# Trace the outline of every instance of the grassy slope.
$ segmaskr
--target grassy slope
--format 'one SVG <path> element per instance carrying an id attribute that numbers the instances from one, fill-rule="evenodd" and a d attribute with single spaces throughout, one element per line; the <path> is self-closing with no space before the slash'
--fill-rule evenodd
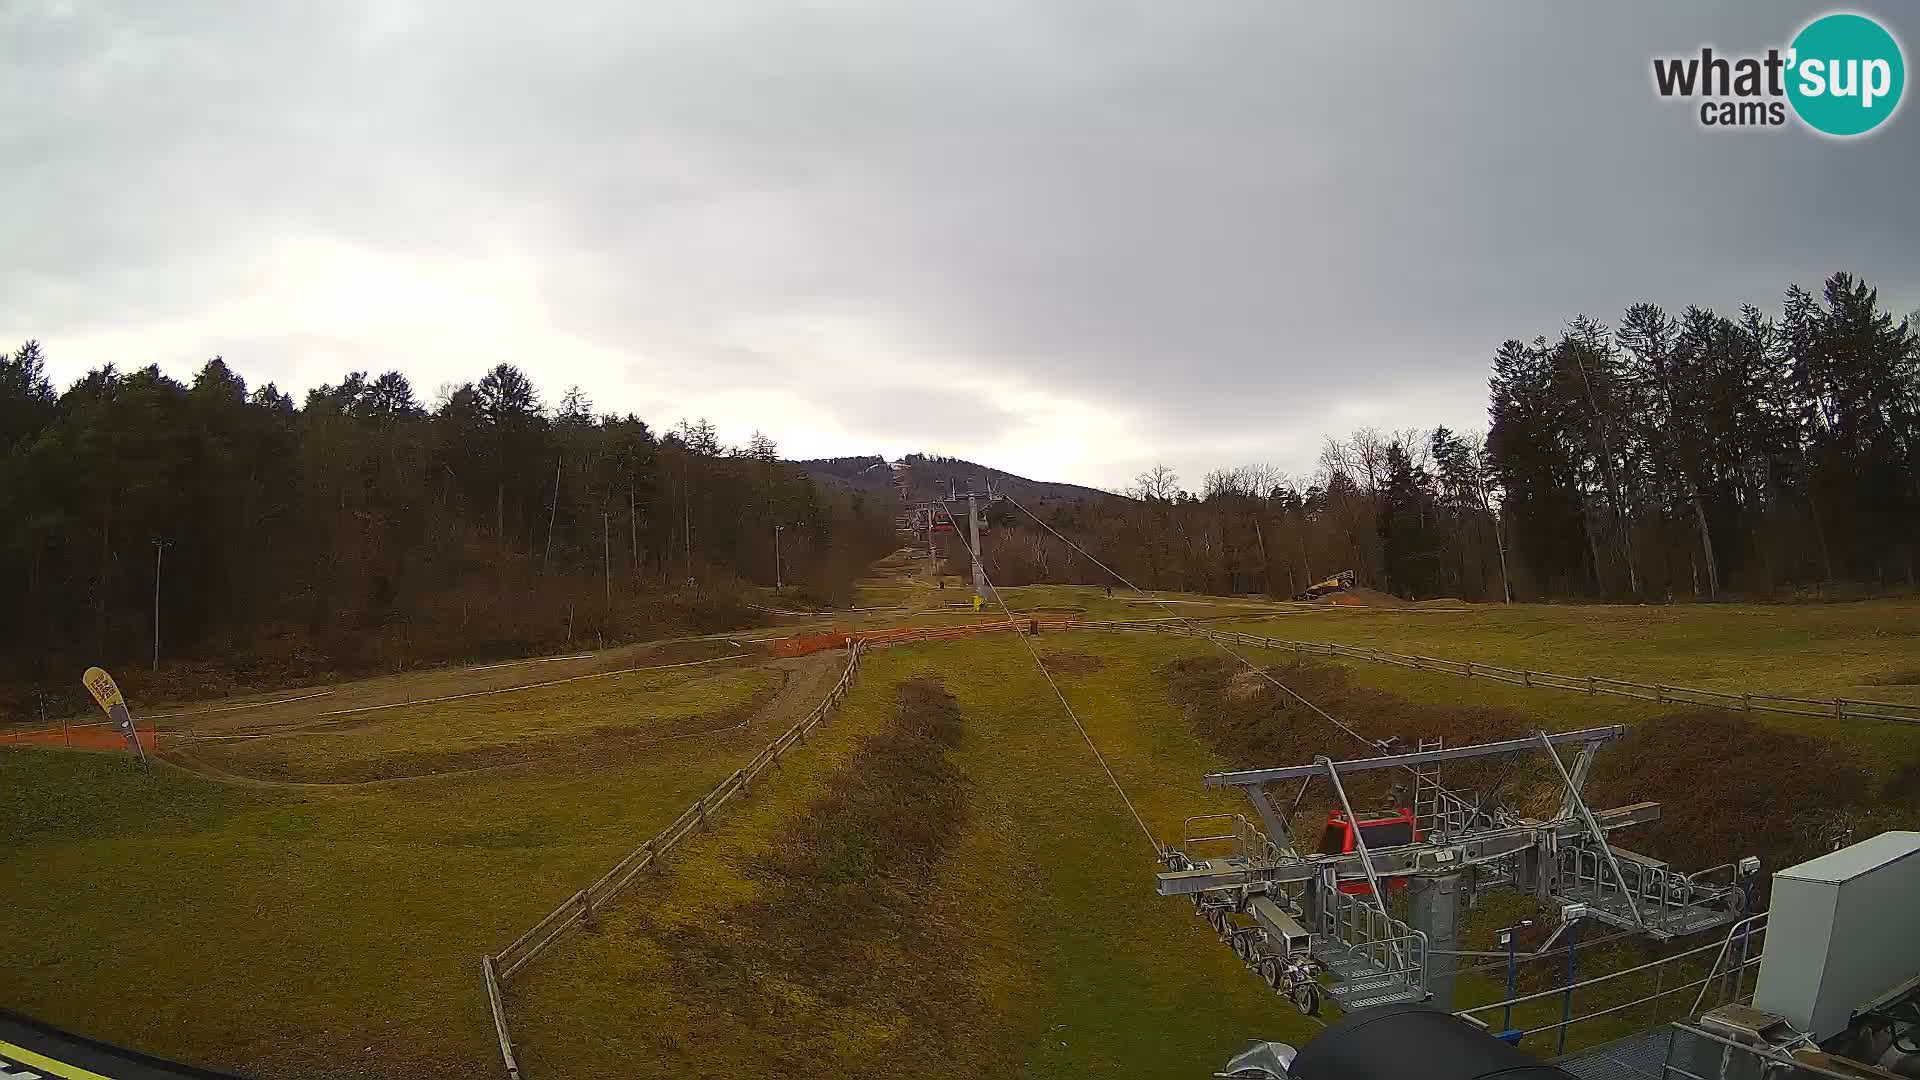
<path id="1" fill-rule="evenodd" d="M 1878 601 L 1848 604 L 1795 606 L 1761 605 L 1594 606 L 1478 605 L 1459 610 L 1316 609 L 1245 628 L 1282 637 L 1373 645 L 1393 650 L 1579 674 L 1589 673 L 1699 687 L 1920 701 L 1920 685 L 1880 685 L 1872 679 L 1920 668 L 1920 601 Z"/>
<path id="2" fill-rule="evenodd" d="M 1738 605 L 1618 607 L 1477 606 L 1460 612 L 1327 610 L 1230 626 L 1250 633 L 1281 638 L 1376 646 L 1393 651 L 1578 675 L 1593 674 L 1708 689 L 1920 702 L 1920 685 L 1883 685 L 1873 680 L 1920 668 L 1920 601 L 1879 602 L 1801 607 Z M 1506 704 L 1543 717 L 1543 726 L 1563 728 L 1638 720 L 1667 711 L 1648 703 L 1422 672 L 1379 663 L 1343 661 L 1358 681 L 1418 702 Z M 1863 764 L 1882 775 L 1920 756 L 1920 726 L 1857 720 L 1843 721 L 1757 713 L 1756 718 L 1777 729 L 1834 739 L 1860 755 Z"/>
<path id="3" fill-rule="evenodd" d="M 361 714 L 329 726 L 315 726 L 257 738 L 178 742 L 198 759 L 237 774 L 295 781 L 331 782 L 406 776 L 538 759 L 543 752 L 563 752 L 574 746 L 589 748 L 610 736 L 669 739 L 726 724 L 769 694 L 778 684 L 774 673 L 766 669 L 729 664 L 671 670 L 612 674 L 608 677 L 491 696 Z"/>
<path id="4" fill-rule="evenodd" d="M 1257 635 L 1379 646 L 1388 650 L 1574 674 L 1596 674 L 1730 691 L 1748 690 L 1903 701 L 1920 701 L 1920 686 L 1884 684 L 1920 660 L 1920 605 L 1904 601 L 1810 607 L 1738 606 L 1553 608 L 1530 605 L 1476 607 L 1464 612 L 1331 610 L 1237 625 Z M 1340 660 L 1353 682 L 1412 701 L 1451 706 L 1497 705 L 1514 710 L 1542 728 L 1561 729 L 1611 723 L 1658 723 L 1678 710 L 1632 699 L 1526 687 L 1360 661 Z M 1920 727 L 1884 722 L 1826 720 L 1757 713 L 1752 718 L 1768 728 L 1827 741 L 1881 782 L 1896 770 L 1920 764 Z M 1493 928 L 1522 917 L 1538 917 L 1516 898 L 1498 897 L 1466 920 L 1462 948 L 1493 949 Z M 1623 1035 L 1657 1018 L 1647 1007 L 1610 1015 L 1573 1028 L 1574 1048 Z M 1646 995 L 1657 986 L 1650 976 L 1624 979 L 1576 994 L 1575 1015 Z M 1504 971 L 1496 969 L 1464 976 L 1457 993 L 1461 1004 L 1502 998 Z M 1655 954 L 1623 944 L 1583 957 L 1584 975 L 1647 961 Z M 1557 1021 L 1562 1003 L 1556 997 L 1517 1008 L 1514 1021 L 1522 1028 Z M 1695 998 L 1692 990 L 1662 999 L 1659 1017 L 1682 1016 Z M 1565 959 L 1540 962 L 1554 971 L 1534 973 L 1544 986 L 1563 976 Z M 1240 650 L 1259 662 L 1289 662 L 1286 651 Z M 1669 987 L 1704 974 L 1666 976 Z M 1645 791 L 1643 797 L 1676 799 L 1676 792 Z"/>
<path id="5" fill-rule="evenodd" d="M 988 1012 L 962 1063 L 905 1062 L 900 1075 L 1178 1075 L 1215 1059 L 1250 1035 L 1299 1038 L 1313 1029 L 1239 965 L 1183 903 L 1154 895 L 1152 850 L 1020 645 L 1002 638 L 873 653 L 834 728 L 755 796 L 747 808 L 688 851 L 674 871 L 625 899 L 599 935 L 580 936 L 541 961 L 514 993 L 516 1036 L 525 1045 L 528 1069 L 572 1077 L 736 1075 L 755 1060 L 753 1047 L 703 1032 L 698 1008 L 676 998 L 673 960 L 666 946 L 685 928 L 726 920 L 754 897 L 748 862 L 780 841 L 787 816 L 816 797 L 859 738 L 885 726 L 898 684 L 919 677 L 941 678 L 958 699 L 966 719 L 966 740 L 952 755 L 971 781 L 968 827 L 924 899 L 936 922 L 954 928 L 952 953 L 915 960 L 965 968 Z M 1190 732 L 1158 683 L 1157 666 L 1188 643 L 1073 633 L 1041 639 L 1064 673 L 1060 683 L 1157 836 L 1176 834 L 1186 814 L 1230 808 L 1229 799 L 1201 791 L 1197 778 L 1218 762 Z M 911 991 L 892 1001 L 865 1001 L 846 1035 L 919 1021 Z M 838 1076 L 849 1061 L 821 1060 L 808 1076 Z"/>
<path id="6" fill-rule="evenodd" d="M 764 742 L 767 730 L 662 750 L 644 760 L 582 770 L 574 765 L 329 793 L 227 788 L 164 768 L 149 780 L 108 756 L 0 750 L 0 908 L 8 913 L 9 949 L 0 954 L 0 1001 L 81 1030 L 194 1060 L 279 1074 L 321 1075 L 319 1062 L 344 1059 L 339 1075 L 470 1075 L 492 1069 L 491 1036 L 471 968 Z M 996 1020 L 979 1030 L 983 1074 L 1176 1074 L 1216 1061 L 1246 1036 L 1302 1039 L 1313 1030 L 1233 960 L 1180 902 L 1153 896 L 1146 843 L 1018 644 L 1003 637 L 874 653 L 845 717 L 685 855 L 668 875 L 635 891 L 599 935 L 574 937 L 515 989 L 516 1029 L 536 1065 L 567 1076 L 646 1075 L 667 1053 L 689 1053 L 703 1067 L 724 1063 L 717 1050 L 677 1046 L 654 932 L 674 921 L 721 916 L 751 892 L 731 864 L 773 842 L 863 730 L 876 731 L 892 701 L 890 686 L 919 675 L 942 677 L 967 712 L 967 738 L 954 756 L 973 782 L 966 834 L 947 858 L 927 902 L 964 945 L 951 959 L 966 964 Z M 1868 604 L 1826 608 L 1479 608 L 1466 613 L 1320 611 L 1247 625 L 1255 634 L 1374 643 L 1403 651 L 1723 688 L 1744 686 L 1914 700 L 1912 686 L 1871 686 L 1863 680 L 1913 668 L 1915 604 Z M 1229 796 L 1208 796 L 1197 777 L 1218 763 L 1169 704 L 1157 667 L 1174 655 L 1202 655 L 1212 647 L 1181 639 L 1069 633 L 1041 638 L 1063 685 L 1151 826 L 1163 839 L 1187 813 L 1240 809 Z M 1356 680 L 1418 700 L 1502 703 L 1529 711 L 1550 727 L 1643 719 L 1654 711 L 1621 699 L 1528 689 L 1363 663 L 1350 664 Z M 1835 733 L 1821 721 L 1768 720 L 1838 737 L 1884 767 L 1913 757 L 1914 729 L 1878 725 Z M 1087 617 L 1140 617 L 1097 589 L 1042 587 L 1008 592 L 1015 607 L 1087 608 Z M 525 681 L 593 668 L 590 661 L 432 676 L 464 692 L 475 680 Z M 267 710 L 202 718 L 209 725 L 258 724 Z M 914 1001 L 874 1003 L 907 1023 Z M 396 690 L 380 681 L 355 687 L 369 701 Z"/>
<path id="7" fill-rule="evenodd" d="M 148 777 L 116 756 L 35 750 L 0 750 L 0 911 L 6 911 L 8 947 L 0 953 L 0 1002 L 90 1034 L 188 1060 L 275 1075 L 468 1077 L 491 1070 L 492 1034 L 477 988 L 476 958 L 508 941 L 758 750 L 784 720 L 768 717 L 743 731 L 664 744 L 645 755 L 330 791 L 240 787 L 211 783 L 163 763 Z M 803 710 L 824 693 L 834 663 L 822 657 L 789 686 Z"/>

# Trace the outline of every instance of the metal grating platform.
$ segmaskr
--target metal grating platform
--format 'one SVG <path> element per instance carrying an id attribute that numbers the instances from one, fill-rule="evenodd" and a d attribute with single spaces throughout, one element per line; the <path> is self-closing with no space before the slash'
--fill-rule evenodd
<path id="1" fill-rule="evenodd" d="M 1316 935 L 1312 941 L 1312 953 L 1334 979 L 1324 987 L 1326 995 L 1348 1010 L 1378 1005 L 1424 1000 L 1427 996 L 1420 988 L 1410 984 L 1404 975 L 1387 972 L 1364 956 L 1354 953 L 1338 940 Z"/>
<path id="2" fill-rule="evenodd" d="M 1674 1032 L 1672 1026 L 1664 1025 L 1641 1032 L 1558 1059 L 1555 1064 L 1583 1080 L 1662 1080 Z"/>
<path id="3" fill-rule="evenodd" d="M 1744 913 L 1717 906 L 1701 905 L 1661 908 L 1649 903 L 1640 907 L 1645 931 L 1656 940 L 1670 940 L 1738 922 Z M 1585 883 L 1560 890 L 1555 894 L 1564 902 L 1581 902 L 1586 904 L 1592 917 L 1620 929 L 1635 930 L 1636 925 L 1626 903 L 1615 890 L 1598 890 Z"/>

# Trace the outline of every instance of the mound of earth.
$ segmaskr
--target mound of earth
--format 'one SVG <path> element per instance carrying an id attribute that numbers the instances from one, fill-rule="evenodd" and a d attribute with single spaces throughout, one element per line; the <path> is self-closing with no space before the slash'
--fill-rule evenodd
<path id="1" fill-rule="evenodd" d="M 1405 608 L 1413 606 L 1409 601 L 1388 593 L 1363 587 L 1358 587 L 1342 592 L 1330 594 L 1328 598 L 1329 603 L 1345 606 L 1360 606 L 1382 608 Z"/>
<path id="2" fill-rule="evenodd" d="M 1914 818 L 1911 810 L 1875 798 L 1875 784 L 1852 752 L 1837 742 L 1779 730 L 1740 714 L 1702 709 L 1671 713 L 1634 726 L 1628 737 L 1601 752 L 1587 798 L 1596 805 L 1614 805 L 1648 798 L 1662 802 L 1662 819 L 1633 830 L 1625 845 L 1691 870 L 1758 854 L 1769 873 L 1831 850 L 1836 839 L 1850 829 L 1857 840 Z"/>

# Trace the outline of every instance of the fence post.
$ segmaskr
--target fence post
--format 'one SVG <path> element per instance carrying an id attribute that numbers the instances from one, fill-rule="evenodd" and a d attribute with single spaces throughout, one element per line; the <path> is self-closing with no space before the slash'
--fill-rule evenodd
<path id="1" fill-rule="evenodd" d="M 1522 685 L 1529 687 L 1533 685 L 1531 676 L 1533 674 L 1528 670 L 1522 670 Z M 1591 677 L 1588 684 L 1591 686 Z"/>
<path id="2" fill-rule="evenodd" d="M 1474 662 L 1470 660 L 1466 662 L 1466 668 L 1465 675 L 1470 678 L 1474 676 Z"/>
<path id="3" fill-rule="evenodd" d="M 1842 699 L 1836 698 L 1833 703 L 1833 714 L 1836 719 L 1840 719 L 1844 718 L 1844 703 Z"/>
<path id="4" fill-rule="evenodd" d="M 704 830 L 708 829 L 707 801 L 707 796 L 703 795 L 696 802 L 695 807 L 699 826 Z"/>
<path id="5" fill-rule="evenodd" d="M 590 929 L 597 929 L 597 918 L 589 890 L 581 890 L 577 895 L 577 899 L 583 910 L 583 924 Z"/>
<path id="6" fill-rule="evenodd" d="M 1750 692 L 1743 692 L 1742 697 L 1744 711 L 1750 714 L 1753 710 L 1752 699 Z"/>
<path id="7" fill-rule="evenodd" d="M 1596 686 L 1596 681 L 1594 677 L 1590 675 L 1586 677 L 1587 691 L 1589 696 L 1593 696 L 1597 693 Z"/>
<path id="8" fill-rule="evenodd" d="M 519 1068 L 512 1049 L 510 1033 L 507 1025 L 504 1002 L 499 990 L 494 956 L 483 955 L 482 964 L 483 981 L 487 993 L 500 1051 L 509 1080 L 520 1080 Z"/>
<path id="9" fill-rule="evenodd" d="M 1666 687 L 1661 684 L 1654 684 L 1655 694 L 1655 702 L 1664 704 L 1666 700 L 1665 695 Z"/>

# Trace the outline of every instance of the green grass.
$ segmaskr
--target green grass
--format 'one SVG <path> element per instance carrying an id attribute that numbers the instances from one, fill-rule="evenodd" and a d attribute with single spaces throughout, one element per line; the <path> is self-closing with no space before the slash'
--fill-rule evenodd
<path id="1" fill-rule="evenodd" d="M 1920 703 L 1920 685 L 1876 685 L 1873 677 L 1920 665 L 1920 601 L 1873 602 L 1809 606 L 1740 605 L 1610 606 L 1479 605 L 1461 611 L 1326 609 L 1252 622 L 1226 624 L 1226 628 L 1277 638 L 1376 646 L 1390 651 L 1580 676 L 1589 674 L 1713 690 Z M 1412 700 L 1449 704 L 1497 704 L 1527 712 L 1554 729 L 1638 720 L 1674 710 L 1651 703 L 1419 671 L 1375 662 L 1342 660 L 1357 682 Z M 1756 713 L 1754 718 L 1773 728 L 1833 740 L 1859 755 L 1863 764 L 1881 777 L 1920 758 L 1920 725 Z"/>
<path id="2" fill-rule="evenodd" d="M 199 1063 L 275 1076 L 466 1077 L 492 1074 L 497 1052 L 476 976 L 479 955 L 504 945 L 758 751 L 792 715 L 782 714 L 729 734 L 664 743 L 641 754 L 537 763 L 528 768 L 338 790 L 290 790 L 215 783 L 162 762 L 149 775 L 116 755 L 25 749 L 0 750 L 0 910 L 7 913 L 7 945 L 0 953 L 0 1003 L 98 1037 Z M 836 660 L 810 662 L 787 691 L 803 711 L 825 694 Z M 606 696 L 607 709 L 635 709 L 647 696 L 637 691 Z"/>
<path id="3" fill-rule="evenodd" d="M 685 929 L 742 919 L 758 895 L 747 866 L 780 844 L 787 817 L 816 798 L 859 739 L 885 727 L 898 685 L 919 678 L 941 679 L 959 701 L 967 730 L 961 746 L 949 755 L 970 781 L 966 828 L 921 900 L 950 934 L 946 951 L 909 959 L 963 970 L 985 1012 L 963 1039 L 963 1061 L 903 1061 L 897 1075 L 1067 1076 L 1184 1074 L 1218 1061 L 1248 1036 L 1300 1039 L 1314 1029 L 1236 962 L 1184 902 L 1155 896 L 1153 850 L 1019 644 L 999 638 L 874 652 L 834 726 L 753 797 L 749 807 L 676 859 L 676 869 L 625 898 L 600 934 L 575 937 L 537 963 L 513 990 L 515 1024 L 529 1072 L 571 1076 L 731 1076 L 752 1060 L 753 1047 L 703 1035 L 696 995 L 676 994 L 673 944 Z M 1089 634 L 1045 635 L 1040 644 L 1063 670 L 1061 685 L 1156 836 L 1176 836 L 1185 815 L 1234 808 L 1230 798 L 1200 789 L 1199 776 L 1220 762 L 1190 731 L 1158 682 L 1158 665 L 1190 643 Z M 837 1077 L 857 1058 L 862 1033 L 926 1021 L 904 990 L 899 1000 L 868 1001 L 843 1059 L 826 1056 L 795 1076 Z"/>
<path id="4" fill-rule="evenodd" d="M 740 720 L 778 684 L 773 671 L 733 664 L 614 674 L 601 678 L 462 700 L 369 712 L 246 738 L 175 741 L 197 760 L 238 775 L 307 782 L 351 782 L 530 763 L 546 754 L 599 751 L 692 735 Z"/>
<path id="5" fill-rule="evenodd" d="M 482 759 L 508 751 L 517 768 L 335 789 L 216 783 L 163 764 L 148 775 L 114 755 L 0 749 L 0 910 L 7 913 L 7 948 L 0 952 L 0 1003 L 94 1035 L 193 1061 L 277 1076 L 492 1076 L 498 1057 L 476 973 L 479 954 L 502 946 L 758 750 L 779 727 L 771 718 L 728 735 L 650 742 L 689 723 L 725 717 L 766 693 L 765 675 L 720 665 L 612 677 L 385 714 L 339 734 L 214 743 L 205 759 L 229 771 L 289 780 L 393 774 L 428 747 Z M 920 895 L 933 948 L 873 943 L 876 969 L 936 963 L 965 980 L 972 1003 L 952 1016 L 956 1061 L 905 1061 L 900 1074 L 1044 1077 L 1190 1075 L 1215 1067 L 1246 1038 L 1307 1039 L 1316 1029 L 1239 964 L 1183 902 L 1155 896 L 1150 846 L 1020 643 L 1004 636 L 875 650 L 834 721 L 606 913 L 597 932 L 570 935 L 508 987 L 515 1030 L 530 1077 L 764 1075 L 757 1046 L 718 1027 L 685 988 L 681 942 L 733 940 L 695 932 L 747 914 L 770 886 L 755 869 L 820 799 L 866 737 L 888 729 L 902 683 L 937 678 L 959 701 L 965 735 L 946 756 L 966 777 L 964 829 L 940 854 Z M 1373 644 L 1403 652 L 1698 686 L 1920 700 L 1920 687 L 1877 677 L 1920 669 L 1920 604 L 1884 602 L 1826 607 L 1567 608 L 1479 606 L 1461 612 L 1313 610 L 1244 625 L 1253 634 Z M 1161 670 L 1174 657 L 1219 655 L 1209 643 L 1171 637 L 1072 631 L 1036 640 L 1066 695 L 1156 838 L 1176 839 L 1186 815 L 1244 810 L 1238 797 L 1201 789 L 1200 775 L 1224 764 L 1171 701 Z M 582 660 L 365 680 L 313 701 L 181 717 L 199 735 L 299 730 L 327 710 L 611 670 L 633 658 L 602 653 Z M 1417 702 L 1514 708 L 1544 728 L 1655 720 L 1652 704 L 1348 662 L 1355 683 Z M 840 1076 L 937 1002 L 904 979 L 897 990 L 867 993 L 833 1020 L 808 1041 L 826 1046 L 810 1076 Z M 1269 607 L 1231 597 L 1149 608 L 1085 587 L 1039 586 L 1005 592 L 1016 611 L 1075 611 L 1085 619 L 1252 614 Z M 1835 740 L 1883 774 L 1920 754 L 1920 728 L 1777 717 L 1763 723 Z M 802 710 L 822 696 L 839 657 L 822 653 L 780 696 Z M 713 959 L 749 1005 L 758 985 L 752 950 L 733 947 Z M 938 624 L 925 612 L 828 617 L 836 625 Z M 1506 910 L 1490 905 L 1469 919 L 1467 948 L 1481 948 Z M 1579 1042 L 1639 1026 L 1645 1017 L 1627 1012 L 1581 1029 Z M 1489 1000 L 1500 991 L 1498 971 L 1465 980 L 1462 1000 Z M 874 585 L 937 605 L 941 592 L 894 579 Z M 1521 1014 L 1530 1023 L 1558 1016 L 1551 1001 Z M 609 723 L 648 745 L 605 740 Z M 1381 717 L 1345 717 L 1373 735 Z M 607 753 L 553 753 L 574 741 Z"/>
<path id="6" fill-rule="evenodd" d="M 1372 645 L 1395 651 L 1553 671 L 1573 675 L 1594 674 L 1710 689 L 1855 697 L 1920 702 L 1920 685 L 1882 685 L 1874 680 L 1888 672 L 1920 666 L 1920 601 L 1902 600 L 1807 606 L 1755 605 L 1593 606 L 1571 605 L 1477 605 L 1457 610 L 1387 610 L 1318 608 L 1241 627 L 1249 632 L 1294 639 Z"/>

